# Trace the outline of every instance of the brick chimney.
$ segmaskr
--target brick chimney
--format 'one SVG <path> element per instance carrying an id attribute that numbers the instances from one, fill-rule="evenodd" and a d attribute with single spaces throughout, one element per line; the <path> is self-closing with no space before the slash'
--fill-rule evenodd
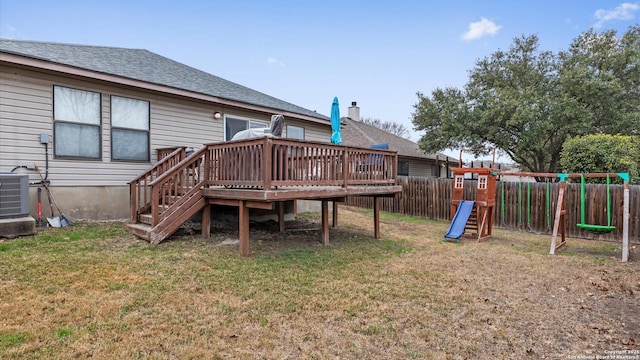
<path id="1" fill-rule="evenodd" d="M 353 101 L 352 101 L 351 105 L 348 109 L 348 117 L 353 120 L 360 121 L 361 121 L 360 114 L 360 110 L 358 106 L 357 107 L 357 102 Z"/>

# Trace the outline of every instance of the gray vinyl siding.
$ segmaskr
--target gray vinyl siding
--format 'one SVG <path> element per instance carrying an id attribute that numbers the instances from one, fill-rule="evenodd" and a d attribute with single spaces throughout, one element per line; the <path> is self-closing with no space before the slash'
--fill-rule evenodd
<path id="1" fill-rule="evenodd" d="M 284 128 L 283 137 L 287 137 L 286 132 L 286 125 L 292 125 L 304 128 L 305 136 L 305 140 L 312 141 L 325 142 L 329 143 L 332 134 L 330 125 L 324 126 L 324 125 L 306 122 L 294 119 L 289 119 L 285 118 L 285 124 Z"/>
<path id="2" fill-rule="evenodd" d="M 44 146 L 40 144 L 40 132 L 51 134 L 51 102 L 52 92 L 45 81 L 37 80 L 24 76 L 22 71 L 14 71 L 5 67 L 0 67 L 0 172 L 10 172 L 15 166 L 26 165 L 32 165 L 35 161 L 44 168 L 45 159 L 44 154 Z M 34 173 L 29 177 L 33 181 L 39 180 L 38 175 Z"/>
<path id="3" fill-rule="evenodd" d="M 217 120 L 213 118 L 214 111 L 210 105 L 209 107 L 199 104 L 177 103 L 168 101 L 164 99 L 152 103 L 151 110 L 151 143 L 153 149 L 175 146 L 185 146 L 197 149 L 201 148 L 203 144 L 223 141 L 223 132 L 224 122 L 221 118 Z M 152 154 L 152 160 L 157 158 L 155 151 Z"/>
<path id="4" fill-rule="evenodd" d="M 53 186 L 127 186 L 129 181 L 149 169 L 157 157 L 156 148 L 183 146 L 199 149 L 203 144 L 223 141 L 224 120 L 212 118 L 215 111 L 222 111 L 227 115 L 234 115 L 269 121 L 271 115 L 239 110 L 223 109 L 212 104 L 109 85 L 104 83 L 80 80 L 44 73 L 4 66 L 0 66 L 0 172 L 7 172 L 18 166 L 37 163 L 44 173 L 45 161 L 45 148 L 40 142 L 40 133 L 50 134 L 49 155 L 49 178 Z M 58 159 L 53 156 L 53 85 L 63 86 L 100 93 L 102 114 L 101 143 L 101 160 L 82 160 Z M 123 96 L 150 102 L 150 162 L 135 162 L 111 161 L 110 95 Z M 323 126 L 299 121 L 296 125 L 305 127 L 305 134 L 310 141 L 330 137 L 330 127 L 323 131 Z M 40 180 L 36 173 L 29 172 L 31 181 Z"/>

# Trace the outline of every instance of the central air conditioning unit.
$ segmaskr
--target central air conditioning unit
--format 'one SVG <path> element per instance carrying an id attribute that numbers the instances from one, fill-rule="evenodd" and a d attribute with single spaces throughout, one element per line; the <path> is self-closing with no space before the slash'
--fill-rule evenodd
<path id="1" fill-rule="evenodd" d="M 4 173 L 0 173 L 0 219 L 20 218 L 29 216 L 29 180 L 28 175 L 24 174 Z"/>

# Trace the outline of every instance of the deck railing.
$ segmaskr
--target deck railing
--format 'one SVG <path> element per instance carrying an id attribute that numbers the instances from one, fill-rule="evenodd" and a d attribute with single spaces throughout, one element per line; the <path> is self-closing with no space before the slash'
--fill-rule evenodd
<path id="1" fill-rule="evenodd" d="M 264 138 L 220 143 L 207 145 L 211 173 L 208 177 L 207 184 L 212 186 L 245 187 L 268 189 L 281 186 L 334 186 L 395 184 L 397 171 L 397 152 L 373 149 L 355 148 L 318 142 L 264 137 Z"/>
<path id="2" fill-rule="evenodd" d="M 279 187 L 294 186 L 336 186 L 347 187 L 351 185 L 395 185 L 397 176 L 397 153 L 393 151 L 350 147 L 317 142 L 267 137 L 262 138 L 209 144 L 187 157 L 184 148 L 178 148 L 161 159 L 156 166 L 130 183 L 131 205 L 131 221 L 136 222 L 139 215 L 150 211 L 152 216 L 152 225 L 156 225 L 172 213 L 179 210 L 180 206 L 203 187 L 216 186 L 224 186 L 230 188 L 247 188 L 269 190 Z"/>

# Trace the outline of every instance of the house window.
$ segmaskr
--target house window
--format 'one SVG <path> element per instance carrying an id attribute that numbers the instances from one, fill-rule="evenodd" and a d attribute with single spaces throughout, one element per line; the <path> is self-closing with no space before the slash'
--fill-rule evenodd
<path id="1" fill-rule="evenodd" d="M 440 167 L 436 164 L 431 166 L 431 176 L 435 177 L 439 177 L 440 175 Z"/>
<path id="2" fill-rule="evenodd" d="M 398 175 L 401 176 L 408 176 L 409 174 L 409 162 L 407 161 L 398 161 Z"/>
<path id="3" fill-rule="evenodd" d="M 291 125 L 287 125 L 287 138 L 303 140 L 305 139 L 305 132 L 303 127 L 295 126 Z"/>
<path id="4" fill-rule="evenodd" d="M 54 116 L 54 156 L 61 157 L 95 159 L 100 159 L 101 149 L 101 97 L 100 93 L 58 86 L 53 86 Z"/>
<path id="5" fill-rule="evenodd" d="M 478 177 L 478 189 L 487 189 L 487 177 L 486 175 L 482 175 Z"/>
<path id="6" fill-rule="evenodd" d="M 149 145 L 150 129 L 150 106 L 148 101 L 134 99 L 116 96 L 111 96 L 111 150 L 113 160 L 136 161 L 150 161 L 150 149 Z"/>
<path id="7" fill-rule="evenodd" d="M 454 188 L 458 189 L 462 189 L 464 186 L 464 176 L 462 175 L 456 175 L 454 179 Z"/>
<path id="8" fill-rule="evenodd" d="M 249 129 L 250 128 L 264 128 L 269 125 L 265 122 L 249 119 L 240 118 L 236 117 L 226 116 L 225 119 L 225 140 L 228 141 L 237 133 L 240 131 Z"/>

